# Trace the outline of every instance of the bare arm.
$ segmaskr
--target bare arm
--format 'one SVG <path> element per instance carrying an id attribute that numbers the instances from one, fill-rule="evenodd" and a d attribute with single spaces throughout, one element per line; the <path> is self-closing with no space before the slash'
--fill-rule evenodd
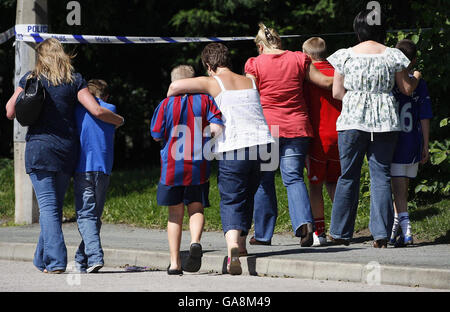
<path id="1" fill-rule="evenodd" d="M 325 89 L 331 90 L 332 89 L 333 81 L 333 77 L 330 77 L 323 74 L 313 65 L 315 64 L 310 64 L 307 69 L 305 79 Z"/>
<path id="2" fill-rule="evenodd" d="M 15 105 L 17 98 L 19 95 L 24 89 L 18 86 L 14 93 L 8 101 L 6 105 L 6 117 L 11 120 L 13 120 L 15 117 Z"/>
<path id="3" fill-rule="evenodd" d="M 211 94 L 211 78 L 207 77 L 197 77 L 195 78 L 182 79 L 174 81 L 170 85 L 167 93 L 167 97 L 189 93 L 207 93 L 214 97 L 218 94 Z"/>
<path id="4" fill-rule="evenodd" d="M 332 88 L 333 98 L 338 100 L 342 101 L 343 98 L 346 92 L 346 90 L 344 87 L 344 76 L 335 71 L 333 79 L 333 84 Z"/>
<path id="5" fill-rule="evenodd" d="M 95 117 L 103 121 L 114 125 L 117 127 L 122 125 L 124 121 L 123 117 L 105 108 L 100 106 L 92 95 L 88 90 L 88 88 L 84 88 L 78 92 L 78 101 Z"/>
<path id="6" fill-rule="evenodd" d="M 218 124 L 212 123 L 210 125 L 211 136 L 213 137 L 217 137 L 221 134 L 223 130 L 223 126 Z"/>
<path id="7" fill-rule="evenodd" d="M 421 164 L 425 164 L 429 159 L 429 141 L 430 123 L 430 119 L 422 119 L 421 121 L 421 125 L 423 137 L 423 142 L 422 157 Z"/>
<path id="8" fill-rule="evenodd" d="M 414 72 L 414 77 L 410 77 L 409 75 L 409 71 L 410 70 L 406 69 L 398 73 L 397 71 L 395 74 L 395 78 L 398 89 L 399 88 L 400 92 L 408 96 L 411 96 L 413 92 L 417 87 L 420 79 L 421 77 L 421 73 L 417 71 Z"/>

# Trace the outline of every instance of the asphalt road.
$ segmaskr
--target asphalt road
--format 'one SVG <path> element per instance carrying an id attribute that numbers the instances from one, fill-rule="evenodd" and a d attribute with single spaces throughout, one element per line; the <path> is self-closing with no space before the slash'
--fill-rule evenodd
<path id="1" fill-rule="evenodd" d="M 91 292 L 95 291 L 106 292 L 219 292 L 325 292 L 417 292 L 438 291 L 433 289 L 383 285 L 372 285 L 357 283 L 330 281 L 307 280 L 295 278 L 275 278 L 244 275 L 240 276 L 231 276 L 226 274 L 208 273 L 186 273 L 182 276 L 168 276 L 165 271 L 128 272 L 123 268 L 103 268 L 98 274 L 79 274 L 68 271 L 58 275 L 41 273 L 29 262 L 0 260 L 0 292 Z"/>

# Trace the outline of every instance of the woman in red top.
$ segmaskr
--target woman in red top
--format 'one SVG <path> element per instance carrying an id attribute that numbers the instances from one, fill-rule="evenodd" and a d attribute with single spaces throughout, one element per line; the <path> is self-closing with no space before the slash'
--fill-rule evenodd
<path id="1" fill-rule="evenodd" d="M 259 23 L 260 29 L 255 40 L 260 55 L 249 59 L 245 65 L 245 71 L 248 76 L 256 79 L 264 114 L 274 138 L 278 138 L 278 143 L 273 152 L 277 152 L 280 159 L 280 169 L 283 182 L 287 190 L 289 210 L 292 226 L 296 236 L 301 238 L 301 246 L 311 246 L 313 242 L 313 219 L 307 190 L 303 178 L 303 171 L 310 137 L 314 136 L 308 115 L 308 110 L 303 93 L 303 83 L 305 79 L 324 88 L 331 89 L 333 79 L 324 75 L 312 65 L 310 58 L 302 52 L 295 52 L 281 49 L 281 39 L 275 30 L 267 28 L 264 24 Z M 277 217 L 277 202 L 274 181 L 275 171 L 263 171 L 260 186 L 255 196 L 254 218 L 255 224 L 255 236 L 250 240 L 250 244 L 257 244 L 270 245 Z"/>

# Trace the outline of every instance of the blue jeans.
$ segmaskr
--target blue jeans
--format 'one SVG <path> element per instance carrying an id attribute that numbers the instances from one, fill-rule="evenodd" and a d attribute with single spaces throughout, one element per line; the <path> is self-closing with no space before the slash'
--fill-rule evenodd
<path id="1" fill-rule="evenodd" d="M 333 238 L 346 239 L 351 239 L 353 235 L 356 216 L 359 199 L 361 169 L 365 155 L 368 159 L 370 175 L 370 221 L 369 228 L 374 240 L 386 239 L 390 236 L 393 220 L 393 210 L 390 177 L 390 167 L 397 140 L 397 132 L 374 133 L 372 142 L 370 133 L 357 130 L 347 130 L 338 132 L 338 143 L 341 167 L 341 175 L 338 180 L 332 209 L 330 229 L 330 234 Z"/>
<path id="2" fill-rule="evenodd" d="M 282 179 L 287 192 L 289 211 L 292 226 L 296 236 L 300 237 L 300 226 L 307 223 L 313 223 L 313 218 L 307 189 L 303 178 L 303 174 L 308 147 L 310 139 L 306 137 L 299 137 L 297 138 L 279 138 L 279 146 L 280 168 Z M 255 196 L 254 218 L 255 226 L 255 239 L 262 241 L 270 241 L 273 235 L 278 212 L 275 184 L 275 171 L 261 171 L 261 182 Z"/>
<path id="3" fill-rule="evenodd" d="M 260 176 L 260 160 L 250 160 L 248 149 L 245 149 L 245 159 L 241 160 L 236 160 L 236 152 L 232 155 L 226 155 L 223 160 L 219 160 L 218 165 L 218 175 L 217 180 L 221 199 L 220 202 L 220 211 L 223 231 L 225 234 L 230 230 L 242 230 L 241 236 L 247 235 L 252 223 L 254 196 L 259 184 Z"/>
<path id="4" fill-rule="evenodd" d="M 33 263 L 41 272 L 45 269 L 48 271 L 65 270 L 67 265 L 67 251 L 62 230 L 62 211 L 65 194 L 70 181 L 70 175 L 60 172 L 53 172 L 40 170 L 36 170 L 29 174 L 38 202 L 40 215 L 39 220 L 41 230 L 33 261 Z"/>
<path id="5" fill-rule="evenodd" d="M 75 261 L 78 268 L 82 271 L 96 264 L 104 264 L 103 251 L 100 240 L 101 218 L 103 211 L 106 198 L 106 192 L 109 184 L 110 176 L 100 172 L 89 172 L 85 173 L 76 173 L 74 177 L 74 187 L 75 203 L 78 227 L 82 240 L 75 255 Z"/>

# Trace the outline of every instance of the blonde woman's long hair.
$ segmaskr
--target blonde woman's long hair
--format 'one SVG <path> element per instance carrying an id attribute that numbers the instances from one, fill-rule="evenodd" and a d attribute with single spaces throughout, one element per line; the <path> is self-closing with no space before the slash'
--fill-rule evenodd
<path id="1" fill-rule="evenodd" d="M 266 27 L 263 23 L 259 23 L 259 30 L 257 35 L 254 41 L 257 45 L 259 44 L 263 44 L 267 49 L 272 50 L 277 49 L 281 49 L 281 38 L 275 30 L 271 28 Z"/>
<path id="2" fill-rule="evenodd" d="M 61 43 L 57 40 L 53 38 L 49 38 L 37 45 L 36 49 L 38 56 L 35 70 L 29 75 L 37 77 L 42 76 L 46 78 L 54 87 L 64 83 L 73 83 L 73 75 L 74 69 L 71 63 L 71 61 L 74 56 L 70 55 L 65 52 Z"/>

